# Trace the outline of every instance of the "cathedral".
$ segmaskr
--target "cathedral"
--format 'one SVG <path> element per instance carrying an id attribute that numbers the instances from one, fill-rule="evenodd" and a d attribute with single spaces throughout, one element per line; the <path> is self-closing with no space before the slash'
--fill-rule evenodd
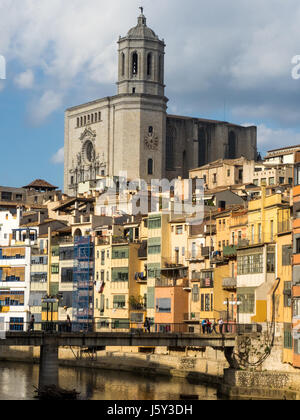
<path id="1" fill-rule="evenodd" d="M 65 193 L 73 196 L 78 193 L 80 184 L 88 181 L 92 183 L 104 177 L 117 177 L 121 174 L 127 173 L 128 180 L 142 179 L 149 182 L 153 179 L 173 179 L 178 177 L 187 178 L 190 170 L 216 160 L 225 158 L 232 159 L 243 156 L 250 160 L 255 160 L 257 156 L 257 127 L 245 127 L 225 122 L 191 117 L 170 115 L 167 112 L 168 99 L 165 95 L 164 67 L 165 43 L 147 25 L 142 7 L 136 26 L 129 30 L 126 36 L 119 38 L 117 95 L 70 108 L 65 112 L 65 148 L 64 185 Z"/>

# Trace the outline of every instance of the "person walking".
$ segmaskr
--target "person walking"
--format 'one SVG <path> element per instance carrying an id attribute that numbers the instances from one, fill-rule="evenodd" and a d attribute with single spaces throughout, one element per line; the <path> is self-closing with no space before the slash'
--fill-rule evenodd
<path id="1" fill-rule="evenodd" d="M 212 333 L 213 331 L 216 335 L 217 333 L 217 329 L 216 331 L 217 323 L 215 319 L 214 320 L 212 326 Z"/>
<path id="2" fill-rule="evenodd" d="M 151 323 L 150 325 L 150 320 L 146 317 L 144 325 L 145 331 L 146 332 L 150 333 Z"/>
<path id="3" fill-rule="evenodd" d="M 212 332 L 211 325 L 212 327 L 212 325 L 209 319 L 207 319 L 207 325 L 206 330 L 207 328 L 207 334 L 211 334 Z"/>
<path id="4" fill-rule="evenodd" d="M 204 319 L 202 322 L 202 331 L 204 335 L 206 332 L 207 325 L 207 321 Z"/>
<path id="5" fill-rule="evenodd" d="M 28 332 L 34 331 L 34 326 L 35 320 L 34 315 L 32 315 L 30 320 L 28 328 Z"/>
<path id="6" fill-rule="evenodd" d="M 224 322 L 222 318 L 221 319 L 220 318 L 218 322 L 219 326 L 219 331 L 222 336 L 223 332 Z"/>
<path id="7" fill-rule="evenodd" d="M 69 315 L 67 315 L 66 328 L 67 326 L 67 332 L 71 332 L 72 330 L 72 325 L 71 320 Z"/>

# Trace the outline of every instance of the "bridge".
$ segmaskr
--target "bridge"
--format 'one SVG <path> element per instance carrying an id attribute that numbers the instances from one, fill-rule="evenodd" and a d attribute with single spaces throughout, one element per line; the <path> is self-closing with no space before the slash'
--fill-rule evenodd
<path id="1" fill-rule="evenodd" d="M 5 338 L 0 341 L 0 345 L 11 346 L 36 346 L 40 347 L 40 362 L 39 385 L 41 387 L 49 385 L 58 385 L 58 372 L 59 364 L 58 351 L 59 347 L 81 347 L 85 348 L 122 347 L 198 347 L 211 347 L 223 351 L 230 366 L 234 368 L 236 367 L 235 361 L 233 356 L 237 333 L 217 334 L 173 333 L 175 332 L 163 333 L 148 333 L 140 331 L 136 332 L 73 332 L 39 331 L 26 332 L 20 331 L 10 331 L 5 333 Z M 247 335 L 252 336 L 253 332 Z"/>

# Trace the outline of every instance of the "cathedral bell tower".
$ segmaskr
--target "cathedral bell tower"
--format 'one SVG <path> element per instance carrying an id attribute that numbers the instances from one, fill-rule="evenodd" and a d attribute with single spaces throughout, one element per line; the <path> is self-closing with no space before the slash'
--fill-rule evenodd
<path id="1" fill-rule="evenodd" d="M 164 65 L 165 45 L 164 41 L 159 39 L 157 35 L 146 25 L 146 18 L 143 13 L 143 8 L 141 7 L 141 13 L 138 18 L 138 25 L 129 30 L 128 34 L 124 37 L 120 37 L 118 42 L 119 46 L 119 53 L 118 90 L 118 94 L 144 94 L 157 95 L 163 97 L 165 88 L 164 83 Z"/>

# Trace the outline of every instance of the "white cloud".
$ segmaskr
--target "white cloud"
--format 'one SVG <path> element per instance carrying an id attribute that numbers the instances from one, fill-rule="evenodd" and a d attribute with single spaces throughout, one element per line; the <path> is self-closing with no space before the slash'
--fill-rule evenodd
<path id="1" fill-rule="evenodd" d="M 22 73 L 21 73 L 15 77 L 15 84 L 21 89 L 30 89 L 33 87 L 34 81 L 34 74 L 32 70 L 28 69 L 28 70 Z"/>
<path id="2" fill-rule="evenodd" d="M 261 118 L 270 118 L 286 125 L 299 125 L 299 116 L 295 110 L 299 108 L 300 83 L 291 78 L 291 58 L 300 53 L 299 41 L 300 35 L 300 0 L 251 0 L 211 0 L 210 2 L 190 0 L 185 6 L 181 0 L 143 0 L 148 24 L 166 43 L 166 81 L 171 107 L 176 95 L 176 106 L 178 114 L 184 109 L 192 110 L 193 114 L 207 115 L 223 106 L 225 97 L 230 104 L 234 116 L 242 120 L 259 117 L 258 109 L 262 110 Z M 0 15 L 5 17 L 0 28 L 0 53 L 5 55 L 9 63 L 16 62 L 40 77 L 31 80 L 29 71 L 15 77 L 20 86 L 27 87 L 34 82 L 36 90 L 40 90 L 40 96 L 30 107 L 31 112 L 37 114 L 40 122 L 61 106 L 75 105 L 77 98 L 82 101 L 117 93 L 113 85 L 117 77 L 117 42 L 119 34 L 123 36 L 136 22 L 140 0 L 108 2 L 104 0 L 68 0 L 68 7 L 60 0 L 23 0 L 20 6 L 20 0 L 0 0 Z M 45 110 L 40 109 L 47 101 Z"/>
<path id="3" fill-rule="evenodd" d="M 51 90 L 47 90 L 49 91 L 44 92 L 42 96 L 34 102 L 33 102 L 31 106 L 30 119 L 34 124 L 40 124 L 57 109 L 61 106 L 63 102 L 63 98 L 62 94 L 55 92 Z"/>
<path id="4" fill-rule="evenodd" d="M 300 132 L 297 132 L 290 129 L 283 129 L 273 128 L 269 127 L 264 124 L 259 124 L 257 127 L 259 150 L 264 152 L 278 148 L 291 145 L 300 145 Z M 251 123 L 245 123 L 244 126 L 251 126 L 256 125 Z"/>
<path id="5" fill-rule="evenodd" d="M 62 147 L 52 156 L 51 161 L 52 163 L 57 164 L 63 164 L 64 162 L 64 148 Z"/>

